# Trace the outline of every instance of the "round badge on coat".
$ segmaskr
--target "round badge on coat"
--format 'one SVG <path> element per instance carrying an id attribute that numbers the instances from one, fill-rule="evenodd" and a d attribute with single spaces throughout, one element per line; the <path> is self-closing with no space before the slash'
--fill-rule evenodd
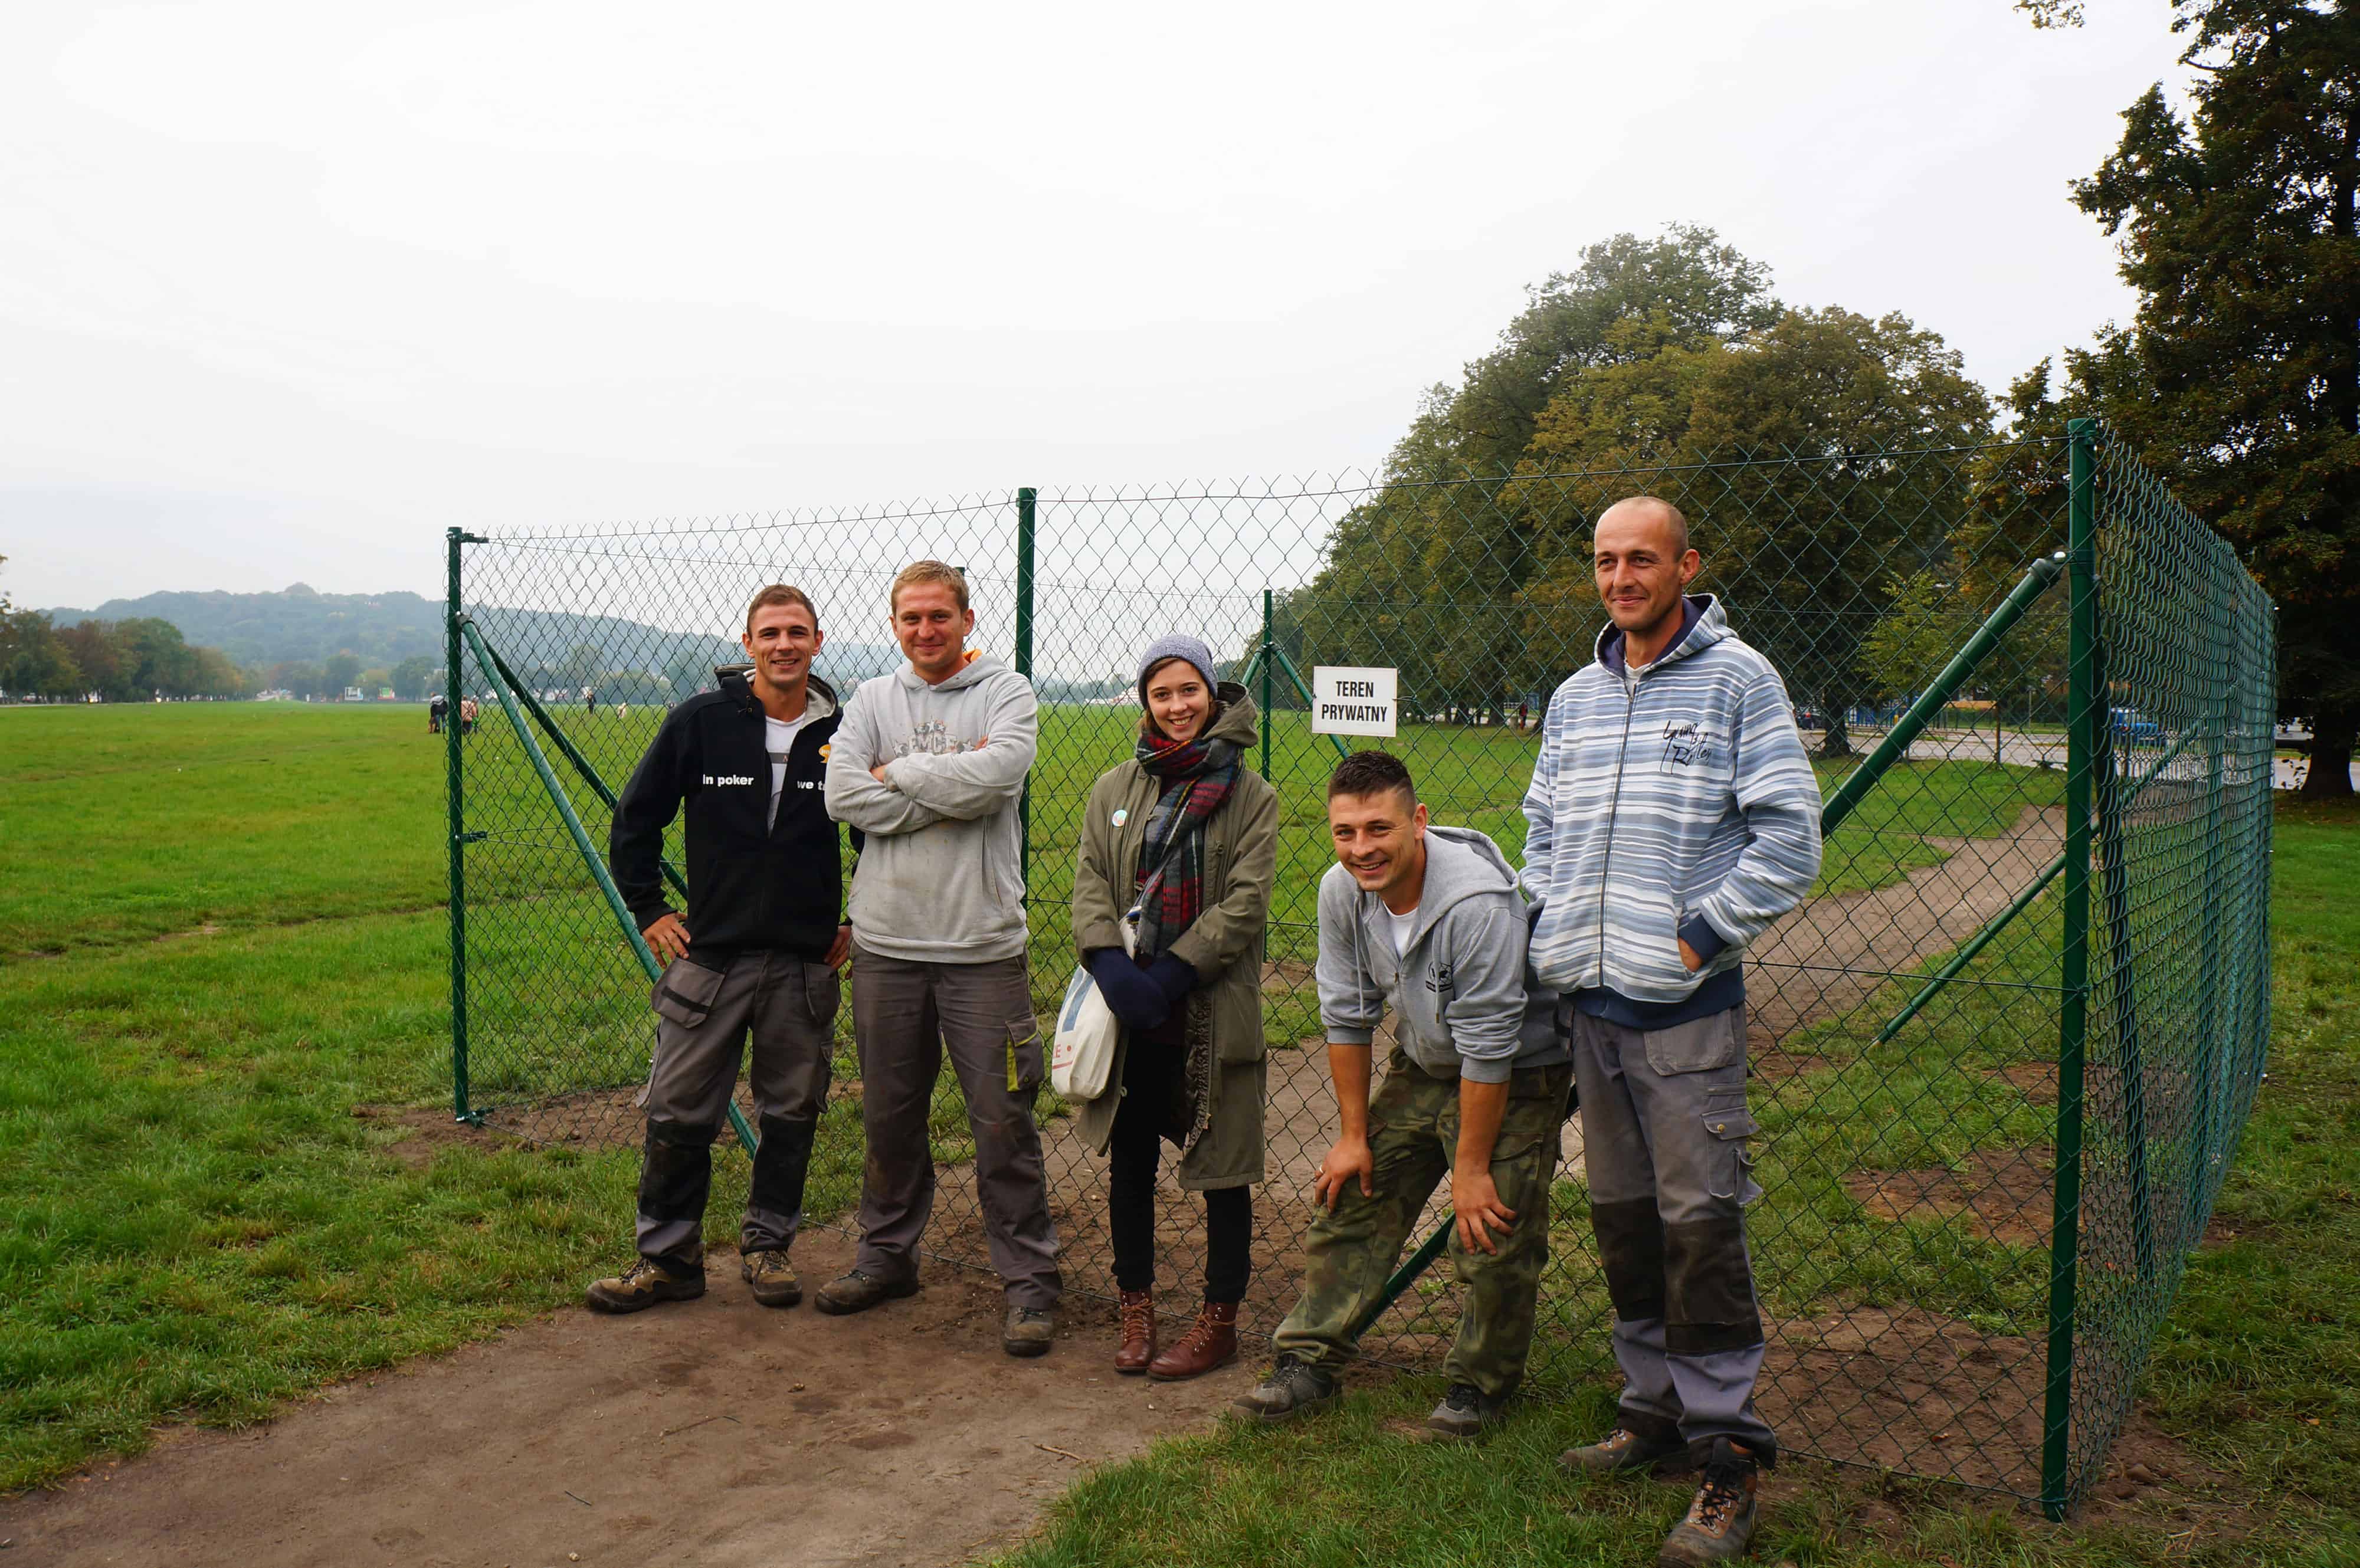
<path id="1" fill-rule="evenodd" d="M 1129 813 L 1127 808 L 1118 808 L 1113 811 L 1110 821 L 1114 827 L 1120 828 L 1126 823 Z"/>

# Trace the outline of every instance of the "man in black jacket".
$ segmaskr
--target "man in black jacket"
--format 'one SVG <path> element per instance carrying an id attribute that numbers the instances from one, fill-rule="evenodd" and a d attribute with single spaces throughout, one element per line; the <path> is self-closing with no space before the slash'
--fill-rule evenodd
<path id="1" fill-rule="evenodd" d="M 720 690 L 690 697 L 668 715 L 613 812 L 609 855 L 617 884 L 665 970 L 652 995 L 658 1038 L 643 1104 L 648 1122 L 636 1227 L 638 1257 L 622 1274 L 590 1285 L 586 1302 L 593 1310 L 622 1313 L 704 1293 L 702 1225 L 711 1180 L 711 1145 L 723 1127 L 747 1039 L 759 1136 L 741 1236 L 742 1275 L 761 1304 L 792 1307 L 803 1294 L 788 1256 L 799 1225 L 816 1122 L 829 1092 L 833 1029 L 850 930 L 843 923 L 841 850 L 823 794 L 825 757 L 840 716 L 836 693 L 809 669 L 823 641 L 813 603 L 799 588 L 772 584 L 753 597 L 742 641 L 752 666 L 720 671 Z M 664 830 L 685 803 L 686 919 L 666 903 L 659 869 Z"/>

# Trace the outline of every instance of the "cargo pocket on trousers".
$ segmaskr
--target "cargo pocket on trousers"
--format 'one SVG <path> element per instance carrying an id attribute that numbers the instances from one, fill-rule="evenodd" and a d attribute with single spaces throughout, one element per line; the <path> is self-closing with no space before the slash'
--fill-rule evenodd
<path id="1" fill-rule="evenodd" d="M 1012 1097 L 1028 1100 L 1036 1094 L 1043 1074 L 1044 1047 L 1037 1018 L 1028 1013 L 1008 1023 L 1005 1051 L 1006 1088 Z"/>
<path id="2" fill-rule="evenodd" d="M 1754 1203 L 1764 1192 L 1754 1178 L 1754 1158 L 1751 1140 L 1759 1131 L 1758 1126 L 1746 1105 L 1743 1091 L 1727 1095 L 1717 1095 L 1708 1101 L 1699 1116 L 1715 1154 L 1707 1188 L 1713 1198 L 1725 1201 L 1733 1200 L 1742 1207 Z"/>
<path id="3" fill-rule="evenodd" d="M 651 1006 L 661 1018 L 689 1029 L 701 1026 L 709 1017 L 726 974 L 677 957 L 657 980 L 651 993 Z"/>
<path id="4" fill-rule="evenodd" d="M 1736 1063 L 1743 1054 L 1744 1036 L 1733 1007 L 1666 1029 L 1642 1032 L 1647 1064 L 1659 1075 L 1667 1076 L 1721 1069 Z"/>

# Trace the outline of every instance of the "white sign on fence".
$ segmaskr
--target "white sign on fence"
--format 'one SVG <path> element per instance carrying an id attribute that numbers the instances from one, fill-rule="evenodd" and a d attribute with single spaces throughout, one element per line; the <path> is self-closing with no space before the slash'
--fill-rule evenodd
<path id="1" fill-rule="evenodd" d="M 1393 737 L 1397 730 L 1397 670 L 1393 668 L 1316 666 L 1313 672 L 1312 729 L 1315 733 L 1349 735 Z"/>

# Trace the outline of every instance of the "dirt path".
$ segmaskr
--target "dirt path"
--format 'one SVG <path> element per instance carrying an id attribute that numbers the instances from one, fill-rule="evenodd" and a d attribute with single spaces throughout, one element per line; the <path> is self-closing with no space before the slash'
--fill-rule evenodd
<path id="1" fill-rule="evenodd" d="M 406 1568 L 645 1563 L 934 1565 L 958 1563 L 1029 1528 L 1040 1507 L 1093 1465 L 1139 1453 L 1156 1435 L 1201 1427 L 1251 1378 L 1250 1360 L 1189 1385 L 1153 1385 L 1110 1374 L 1111 1318 L 1086 1301 L 1048 1358 L 1018 1363 L 998 1350 L 1000 1296 L 996 1279 L 934 1263 L 919 1297 L 847 1320 L 752 1306 L 728 1258 L 716 1259 L 715 1289 L 700 1301 L 617 1320 L 564 1310 L 486 1343 L 330 1391 L 250 1432 L 175 1429 L 148 1457 L 94 1468 L 57 1491 L 0 1501 L 9 1565 L 234 1563 L 245 1568 L 392 1563 Z M 819 1232 L 796 1249 L 808 1286 L 849 1264 L 850 1243 Z"/>

